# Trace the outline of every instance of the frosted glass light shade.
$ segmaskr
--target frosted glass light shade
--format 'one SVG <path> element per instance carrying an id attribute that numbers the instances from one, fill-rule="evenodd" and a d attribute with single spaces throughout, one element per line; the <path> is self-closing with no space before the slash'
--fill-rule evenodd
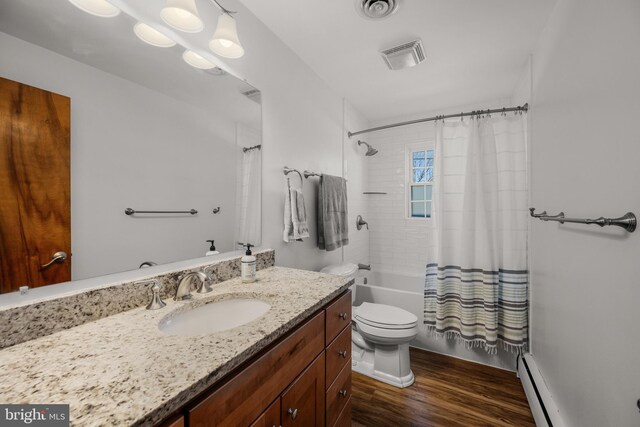
<path id="1" fill-rule="evenodd" d="M 244 54 L 244 49 L 241 44 L 238 37 L 235 19 L 227 14 L 221 14 L 218 19 L 217 27 L 212 39 L 209 43 L 209 48 L 215 53 L 226 58 L 236 59 L 242 57 Z"/>
<path id="2" fill-rule="evenodd" d="M 212 63 L 197 53 L 189 50 L 186 50 L 183 54 L 183 58 L 186 63 L 196 68 L 205 70 L 214 68 L 215 64 Z"/>
<path id="3" fill-rule="evenodd" d="M 195 0 L 167 0 L 166 5 L 161 11 L 161 18 L 169 25 L 179 30 L 190 33 L 196 33 L 201 31 L 204 27 L 202 20 L 200 18 L 196 7 Z"/>
<path id="4" fill-rule="evenodd" d="M 114 6 L 106 0 L 69 0 L 73 5 L 87 13 L 95 16 L 102 17 L 114 17 L 120 14 L 120 9 Z"/>
<path id="5" fill-rule="evenodd" d="M 143 41 L 153 46 L 160 47 L 171 47 L 176 45 L 176 42 L 174 41 L 157 30 L 146 24 L 139 21 L 134 27 L 134 33 Z"/>

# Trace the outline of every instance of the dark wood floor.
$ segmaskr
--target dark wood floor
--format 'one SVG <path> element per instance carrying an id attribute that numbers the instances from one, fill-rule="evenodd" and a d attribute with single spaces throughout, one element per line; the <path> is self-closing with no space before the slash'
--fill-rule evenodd
<path id="1" fill-rule="evenodd" d="M 416 378 L 415 383 L 408 388 L 400 389 L 374 380 L 354 372 L 352 397 L 353 407 L 352 419 L 354 427 L 415 426 L 428 427 L 515 426 L 522 427 L 535 426 L 521 383 L 514 373 L 438 354 L 415 349 L 411 349 L 411 365 Z"/>

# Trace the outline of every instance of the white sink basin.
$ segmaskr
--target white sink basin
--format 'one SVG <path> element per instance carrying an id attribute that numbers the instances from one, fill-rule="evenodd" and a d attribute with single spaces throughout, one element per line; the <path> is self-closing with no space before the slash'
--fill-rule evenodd
<path id="1" fill-rule="evenodd" d="M 190 336 L 203 335 L 235 328 L 248 323 L 262 316 L 269 311 L 271 305 L 263 301 L 255 299 L 231 299 L 211 303 L 201 306 L 163 318 L 159 323 L 159 329 L 164 333 L 169 335 Z"/>

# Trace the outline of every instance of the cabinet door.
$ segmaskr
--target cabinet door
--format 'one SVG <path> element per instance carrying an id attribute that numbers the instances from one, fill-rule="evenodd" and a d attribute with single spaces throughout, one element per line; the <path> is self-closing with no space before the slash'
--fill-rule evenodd
<path id="1" fill-rule="evenodd" d="M 320 427 L 324 426 L 325 416 L 325 355 L 323 351 L 315 360 L 294 382 L 281 396 L 281 415 L 282 427 L 294 426 L 313 427 Z"/>
<path id="2" fill-rule="evenodd" d="M 281 399 L 279 398 L 271 404 L 271 406 L 249 427 L 280 427 L 280 409 Z"/>
<path id="3" fill-rule="evenodd" d="M 280 396 L 283 390 L 296 379 L 303 370 L 316 359 L 318 354 L 324 354 L 323 340 L 324 313 L 321 312 L 275 346 L 231 379 L 189 410 L 188 423 L 189 427 L 229 427 L 246 426 L 258 418 L 269 405 Z M 322 363 L 324 387 L 324 356 Z"/>

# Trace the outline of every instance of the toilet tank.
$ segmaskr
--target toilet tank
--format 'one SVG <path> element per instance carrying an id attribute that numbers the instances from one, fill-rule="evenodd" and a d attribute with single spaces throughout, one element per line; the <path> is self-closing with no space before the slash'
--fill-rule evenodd
<path id="1" fill-rule="evenodd" d="M 358 265 L 351 263 L 345 263 L 341 264 L 332 264 L 327 266 L 320 270 L 321 273 L 332 274 L 353 279 L 355 279 L 356 275 L 358 271 Z M 349 288 L 352 292 L 352 305 L 355 301 L 356 295 L 356 288 L 355 283 Z"/>

